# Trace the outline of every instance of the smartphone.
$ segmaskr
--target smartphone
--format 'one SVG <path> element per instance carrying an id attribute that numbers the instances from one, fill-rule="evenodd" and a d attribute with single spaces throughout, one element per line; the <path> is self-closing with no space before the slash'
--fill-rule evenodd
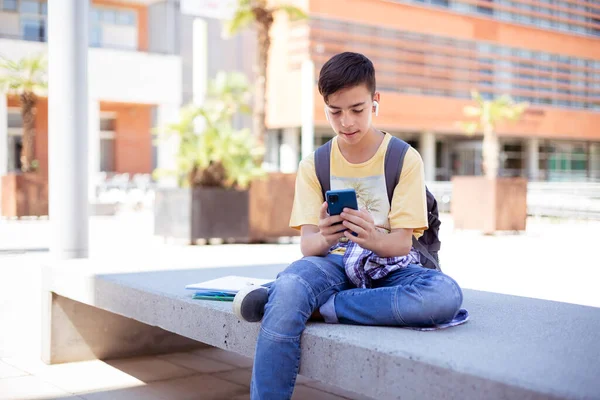
<path id="1" fill-rule="evenodd" d="M 353 209 L 358 210 L 358 205 L 357 200 L 356 193 L 354 189 L 342 189 L 338 190 L 330 190 L 326 192 L 326 200 L 328 204 L 328 212 L 330 216 L 335 215 L 340 215 L 344 208 L 349 208 Z M 342 224 L 342 221 L 334 224 L 335 225 Z M 357 236 L 356 232 L 352 232 L 353 236 Z"/>
<path id="2" fill-rule="evenodd" d="M 344 208 L 350 208 L 358 211 L 358 207 L 356 193 L 354 189 L 341 189 L 339 190 L 330 190 L 326 192 L 326 200 L 328 204 L 328 212 L 330 216 L 338 215 L 342 212 Z"/>

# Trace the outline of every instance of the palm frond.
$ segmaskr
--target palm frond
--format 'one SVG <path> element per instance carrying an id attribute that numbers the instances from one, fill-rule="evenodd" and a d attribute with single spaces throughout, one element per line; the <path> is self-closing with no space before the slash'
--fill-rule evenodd
<path id="1" fill-rule="evenodd" d="M 224 28 L 224 37 L 230 37 L 236 34 L 247 27 L 255 21 L 255 17 L 251 9 L 245 7 L 243 8 L 238 8 L 231 19 L 225 23 Z"/>
<path id="2" fill-rule="evenodd" d="M 248 129 L 237 130 L 232 127 L 233 116 L 242 110 L 248 109 L 247 103 L 250 99 L 250 87 L 244 74 L 219 72 L 210 83 L 206 98 L 202 106 L 190 105 L 182 108 L 178 121 L 164 127 L 157 132 L 163 139 L 175 135 L 179 138 L 179 147 L 177 157 L 177 170 L 173 172 L 179 177 L 180 182 L 189 185 L 201 185 L 204 172 L 222 168 L 225 174 L 219 182 L 211 181 L 211 185 L 217 184 L 223 187 L 232 187 L 245 188 L 250 182 L 263 174 L 259 161 L 264 150 Z"/>
<path id="3" fill-rule="evenodd" d="M 274 10 L 285 12 L 290 20 L 295 21 L 306 19 L 308 18 L 308 15 L 301 9 L 295 6 L 291 5 L 280 5 Z"/>
<path id="4" fill-rule="evenodd" d="M 47 88 L 47 61 L 44 55 L 40 54 L 38 55 L 24 57 L 16 61 L 5 58 L 0 59 L 0 78 L 2 82 L 0 89 L 15 93 L 32 92 L 38 94 L 43 94 Z"/>

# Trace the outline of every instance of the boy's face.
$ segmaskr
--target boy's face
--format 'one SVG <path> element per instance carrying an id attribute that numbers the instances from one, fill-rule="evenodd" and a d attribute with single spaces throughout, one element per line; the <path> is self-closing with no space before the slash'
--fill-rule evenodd
<path id="1" fill-rule="evenodd" d="M 348 144 L 352 145 L 360 142 L 371 129 L 373 106 L 373 100 L 379 101 L 379 94 L 377 91 L 373 97 L 365 84 L 342 89 L 328 96 L 328 103 L 325 108 L 330 124 L 340 139 Z"/>

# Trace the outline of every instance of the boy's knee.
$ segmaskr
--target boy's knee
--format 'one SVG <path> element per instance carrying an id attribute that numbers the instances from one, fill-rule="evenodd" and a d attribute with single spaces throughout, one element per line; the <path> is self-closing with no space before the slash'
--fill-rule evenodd
<path id="1" fill-rule="evenodd" d="M 456 315 L 461 307 L 463 298 L 462 291 L 458 284 L 451 278 L 447 275 L 439 274 L 432 279 L 432 291 L 426 302 L 426 308 L 432 323 L 437 324 L 445 323 L 451 321 Z"/>
<path id="2" fill-rule="evenodd" d="M 446 275 L 440 273 L 433 276 L 428 279 L 425 285 L 419 285 L 418 295 L 412 298 L 418 297 L 421 301 L 415 301 L 411 305 L 403 304 L 398 305 L 403 322 L 409 325 L 424 325 L 441 324 L 451 321 L 456 315 L 460 309 L 463 298 L 462 291 L 458 284 L 451 278 Z M 403 296 L 398 296 L 398 302 L 403 302 Z"/>
<path id="3" fill-rule="evenodd" d="M 269 294 L 268 306 L 280 308 L 283 313 L 293 313 L 297 311 L 304 314 L 308 317 L 312 311 L 314 300 L 312 293 L 308 285 L 301 276 L 289 272 L 280 275 L 271 287 Z"/>

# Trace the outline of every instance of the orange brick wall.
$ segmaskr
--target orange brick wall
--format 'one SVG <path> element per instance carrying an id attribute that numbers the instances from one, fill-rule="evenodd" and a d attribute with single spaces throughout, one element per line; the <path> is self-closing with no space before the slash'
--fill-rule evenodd
<path id="1" fill-rule="evenodd" d="M 309 0 L 308 10 L 311 16 L 385 27 L 407 31 L 471 40 L 486 41 L 501 45 L 591 59 L 600 60 L 600 39 L 545 30 L 440 10 L 430 7 L 404 4 L 381 0 Z M 411 95 L 385 92 L 382 94 L 380 115 L 374 121 L 379 128 L 395 131 L 418 131 L 431 130 L 441 133 L 461 133 L 457 122 L 463 118 L 462 109 L 470 101 L 445 97 Z M 542 106 L 535 104 L 531 108 L 537 112 L 526 116 L 517 124 L 499 126 L 498 130 L 501 135 L 526 136 L 571 139 L 600 140 L 600 113 L 582 110 Z M 271 116 L 268 120 L 271 127 L 299 126 L 299 110 L 296 117 L 281 113 L 275 118 Z M 315 126 L 329 127 L 323 113 L 323 100 L 315 88 Z M 285 99 L 287 93 L 271 89 L 269 102 L 278 102 Z M 269 76 L 272 82 L 279 82 L 284 71 L 270 69 Z M 319 45 L 311 35 L 305 35 L 311 49 Z M 373 38 L 374 42 L 387 39 Z M 270 110 L 276 109 L 271 105 Z"/>
<path id="2" fill-rule="evenodd" d="M 554 53 L 558 52 L 565 55 L 584 58 L 600 59 L 600 40 L 596 38 L 562 33 L 482 18 L 430 8 L 379 0 L 310 0 L 310 14 L 326 18 L 336 19 L 382 26 L 427 34 L 440 35 L 466 39 L 488 41 L 503 45 L 539 51 Z"/>
<path id="3" fill-rule="evenodd" d="M 374 117 L 374 123 L 378 128 L 394 131 L 398 130 L 418 132 L 425 131 L 434 131 L 441 134 L 448 133 L 456 134 L 462 131 L 457 123 L 463 119 L 462 108 L 471 102 L 467 100 L 427 96 L 382 92 L 381 96 L 379 117 Z M 600 113 L 596 113 L 579 110 L 564 109 L 532 105 L 530 109 L 531 113 L 527 114 L 517 123 L 499 125 L 497 129 L 499 135 L 506 136 L 520 136 L 565 139 L 577 139 L 598 140 L 600 136 L 598 129 L 600 125 Z M 324 104 L 319 92 L 315 89 L 315 125 L 320 126 L 329 126 L 323 111 Z"/>
<path id="4" fill-rule="evenodd" d="M 116 172 L 123 173 L 151 173 L 152 163 L 151 106 L 145 105 L 109 103 L 101 103 L 101 111 L 111 111 L 117 113 L 116 122 L 115 146 L 116 160 Z M 48 98 L 39 98 L 37 107 L 36 120 L 35 155 L 39 163 L 39 172 L 47 176 L 48 172 Z M 10 96 L 7 101 L 8 107 L 19 107 L 18 97 Z"/>
<path id="5" fill-rule="evenodd" d="M 100 107 L 101 111 L 111 111 L 117 114 L 116 120 L 115 149 L 115 172 L 122 173 L 150 173 L 152 168 L 151 106 L 113 103 L 101 103 Z"/>

